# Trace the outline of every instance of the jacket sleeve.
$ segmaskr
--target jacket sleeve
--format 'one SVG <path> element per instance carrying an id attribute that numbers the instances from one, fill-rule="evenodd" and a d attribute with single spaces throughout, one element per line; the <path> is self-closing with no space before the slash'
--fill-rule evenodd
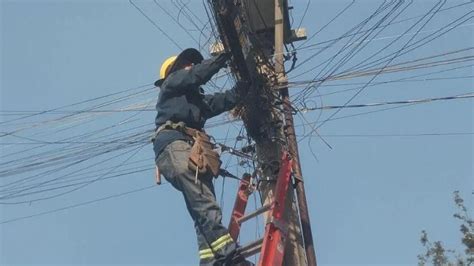
<path id="1" fill-rule="evenodd" d="M 202 61 L 200 64 L 195 65 L 189 70 L 182 69 L 175 72 L 170 75 L 165 81 L 167 87 L 177 91 L 180 90 L 184 90 L 190 87 L 196 87 L 204 84 L 208 82 L 212 77 L 215 74 L 223 67 L 225 66 L 225 63 L 229 56 L 228 54 L 221 54 L 210 59 Z"/>
<path id="2" fill-rule="evenodd" d="M 238 92 L 243 89 L 248 89 L 243 87 L 249 85 L 246 83 L 238 82 L 233 88 L 224 92 L 221 92 L 208 95 L 205 95 L 204 98 L 205 103 L 209 106 L 210 113 L 205 115 L 207 120 L 208 119 L 218 115 L 224 112 L 232 109 L 240 102 L 240 98 Z"/>

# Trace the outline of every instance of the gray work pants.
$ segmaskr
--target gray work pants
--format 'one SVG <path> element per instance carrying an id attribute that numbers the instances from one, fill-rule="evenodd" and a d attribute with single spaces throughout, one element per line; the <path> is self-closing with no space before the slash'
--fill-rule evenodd
<path id="1" fill-rule="evenodd" d="M 173 187 L 182 192 L 189 213 L 194 221 L 199 249 L 200 265 L 231 265 L 230 260 L 235 253 L 236 245 L 232 240 L 228 232 L 227 228 L 223 226 L 221 222 L 222 216 L 221 210 L 216 201 L 214 187 L 212 182 L 213 177 L 209 175 L 200 176 L 196 184 L 195 179 L 195 172 L 188 169 L 188 162 L 191 146 L 188 142 L 182 140 L 178 140 L 169 144 L 159 156 L 156 163 L 165 179 L 173 185 Z"/>

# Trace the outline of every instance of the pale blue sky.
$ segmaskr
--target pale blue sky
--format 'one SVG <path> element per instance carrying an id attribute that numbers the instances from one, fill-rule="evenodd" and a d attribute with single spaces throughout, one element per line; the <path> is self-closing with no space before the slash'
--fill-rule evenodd
<path id="1" fill-rule="evenodd" d="M 447 247 L 461 249 L 458 224 L 451 215 L 456 211 L 452 199 L 452 191 L 459 190 L 472 211 L 473 169 L 473 101 L 466 99 L 422 104 L 326 122 L 319 132 L 332 147 L 328 148 L 317 136 L 300 142 L 301 160 L 319 265 L 414 265 L 422 249 L 419 240 L 421 230 L 427 230 L 432 240 L 443 240 Z M 1 0 L 1 74 L 0 107 L 2 122 L 15 118 L 5 111 L 37 111 L 46 110 L 152 83 L 162 60 L 180 51 L 127 1 L 9 1 Z M 0 225 L 0 265 L 100 265 L 111 264 L 134 265 L 197 265 L 197 250 L 193 226 L 180 194 L 167 184 L 135 193 L 79 207 Z M 54 199 L 24 204 L 0 206 L 0 222 L 39 213 L 153 185 L 153 170 L 94 183 L 82 189 Z M 86 116 L 63 124 L 41 125 L 19 131 L 18 136 L 45 141 L 55 141 L 117 124 L 108 134 L 145 124 L 144 129 L 153 129 L 154 111 L 105 115 L 94 120 Z M 368 103 L 450 96 L 473 91 L 473 78 L 460 78 L 385 84 L 366 88 L 351 103 Z M 436 31 L 450 21 L 470 12 L 462 26 L 423 47 L 396 59 L 397 63 L 473 46 L 472 14 L 473 4 L 438 13 L 424 29 L 419 38 Z M 356 2 L 340 17 L 319 33 L 310 43 L 322 42 L 339 36 L 364 19 L 383 2 L 366 0 Z M 320 29 L 352 1 L 312 1 L 302 25 L 310 35 Z M 94 157 L 84 165 L 72 166 L 76 170 L 106 159 L 117 157 L 89 169 L 103 169 L 134 161 L 141 161 L 141 165 L 153 167 L 152 145 L 144 142 L 141 150 L 123 150 L 126 154 L 109 153 Z M 197 47 L 196 43 L 152 1 L 136 0 L 136 4 L 173 37 L 181 47 Z M 5 143 L 29 141 L 16 137 L 2 137 L 2 163 L 19 157 L 8 157 L 12 152 L 23 151 L 35 160 L 41 150 L 60 153 L 65 146 L 51 145 L 28 151 L 33 145 L 13 145 Z M 388 28 L 344 68 L 353 66 L 406 30 L 411 25 L 409 21 Z M 218 179 L 216 183 L 217 199 L 223 203 L 224 223 L 227 224 L 237 185 L 236 181 Z M 315 71 L 299 77 L 294 76 L 335 54 L 342 47 L 340 43 L 290 74 L 290 81 L 310 80 L 315 76 Z M 374 82 L 392 80 L 454 67 L 471 65 L 467 62 L 424 70 L 388 74 L 378 77 Z M 356 92 L 352 91 L 312 99 L 307 104 L 342 105 Z M 424 14 L 437 1 L 417 1 L 405 10 L 398 20 Z M 210 128 L 216 139 L 238 136 L 240 122 Z M 157 91 L 151 89 L 148 94 L 110 106 L 116 108 L 139 102 L 148 104 L 146 108 L 153 108 Z M 472 66 L 423 78 L 465 77 L 472 74 Z M 208 21 L 201 1 L 185 1 L 203 22 Z M 293 1 L 295 25 L 299 23 L 307 1 Z M 39 170 L 0 178 L 1 185 L 31 176 Z M 256 224 L 249 224 L 242 236 L 244 243 L 255 236 Z M 336 117 L 379 109 L 343 109 Z M 317 50 L 304 49 L 298 52 L 298 63 L 303 61 Z M 12 124 L 1 128 L 2 133 L 17 130 L 26 124 Z M 176 16 L 177 10 L 170 0 L 159 2 Z M 59 116 L 44 115 L 25 120 L 34 123 Z M 347 87 L 321 87 L 319 93 L 324 94 Z M 301 114 L 310 121 L 316 121 L 319 111 Z M 233 172 L 241 174 L 243 170 L 235 167 L 236 162 L 233 157 L 228 164 Z M 368 81 L 359 78 L 327 83 L 336 84 Z M 411 134 L 470 133 L 458 135 L 415 136 Z M 83 110 L 93 105 L 86 103 L 64 110 Z M 68 175 L 67 170 L 50 172 L 49 177 Z M 448 1 L 446 7 L 470 1 Z M 298 127 L 298 133 L 302 135 L 309 132 L 307 128 Z M 334 111 L 322 112 L 320 122 Z M 180 18 L 186 27 L 190 26 L 183 14 Z M 69 125 L 80 125 L 71 129 L 63 128 Z M 316 162 L 309 147 L 318 156 Z M 190 31 L 198 39 L 197 31 Z M 298 117 L 297 125 L 304 121 Z M 470 50 L 464 55 L 473 56 Z"/>

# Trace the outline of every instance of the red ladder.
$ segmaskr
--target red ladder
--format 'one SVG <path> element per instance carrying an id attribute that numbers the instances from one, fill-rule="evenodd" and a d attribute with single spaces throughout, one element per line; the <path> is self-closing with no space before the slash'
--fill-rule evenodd
<path id="1" fill-rule="evenodd" d="M 281 266 L 283 261 L 285 242 L 287 235 L 287 222 L 282 218 L 285 210 L 285 201 L 291 180 L 292 161 L 288 153 L 285 150 L 282 155 L 281 163 L 277 180 L 273 202 L 264 205 L 260 208 L 251 213 L 244 215 L 250 193 L 251 177 L 249 174 L 245 174 L 240 182 L 229 227 L 229 232 L 234 241 L 237 241 L 242 223 L 265 212 L 270 211 L 270 219 L 265 228 L 264 237 L 245 246 L 240 248 L 242 256 L 247 257 L 251 256 L 260 252 L 260 256 L 258 266 Z"/>

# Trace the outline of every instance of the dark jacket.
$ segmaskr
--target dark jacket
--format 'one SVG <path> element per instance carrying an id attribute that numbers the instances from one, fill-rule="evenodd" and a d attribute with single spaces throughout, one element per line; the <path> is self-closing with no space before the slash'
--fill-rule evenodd
<path id="1" fill-rule="evenodd" d="M 159 97 L 156 106 L 157 114 L 155 122 L 157 128 L 169 120 L 175 123 L 184 122 L 186 126 L 200 130 L 204 127 L 206 120 L 234 108 L 237 102 L 237 94 L 235 88 L 221 93 L 217 93 L 210 95 L 204 95 L 203 90 L 200 86 L 209 81 L 213 75 L 217 73 L 225 64 L 227 57 L 224 53 L 208 60 L 204 60 L 201 64 L 194 65 L 190 70 L 181 69 L 174 72 L 167 77 L 160 88 Z M 155 158 L 156 160 L 163 149 L 170 143 L 176 140 L 186 140 L 190 138 L 178 131 L 174 130 L 162 130 L 155 138 L 154 143 Z"/>

